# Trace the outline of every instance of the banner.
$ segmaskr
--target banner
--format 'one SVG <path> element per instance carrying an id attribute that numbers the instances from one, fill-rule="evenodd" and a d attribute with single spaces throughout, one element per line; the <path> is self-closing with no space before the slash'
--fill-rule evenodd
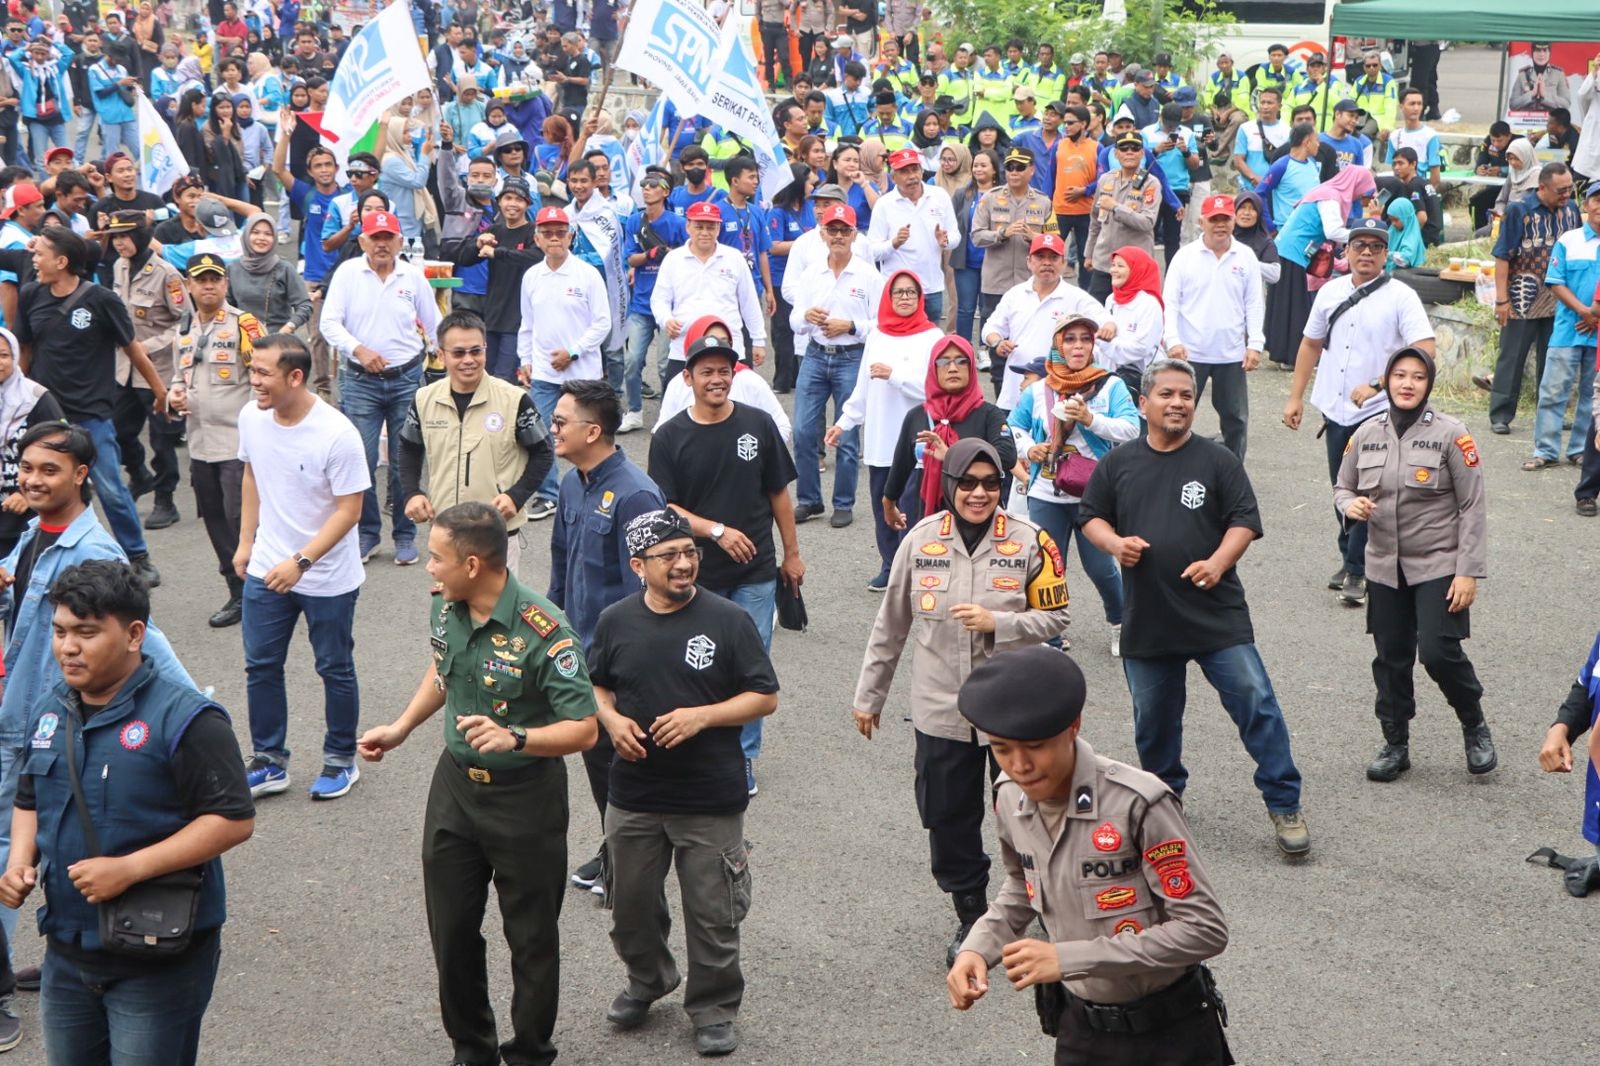
<path id="1" fill-rule="evenodd" d="M 159 195 L 165 194 L 179 177 L 189 173 L 190 167 L 181 152 L 171 129 L 161 117 L 143 91 L 139 90 L 137 96 L 137 118 L 140 147 L 140 188 Z"/>
<path id="2" fill-rule="evenodd" d="M 342 173 L 353 144 L 374 125 L 383 111 L 410 94 L 433 84 L 418 45 L 407 2 L 394 2 L 353 39 L 331 78 L 329 95 L 321 125 Z"/>
<path id="3" fill-rule="evenodd" d="M 729 18 L 723 28 L 720 50 L 713 65 L 718 74 L 701 109 L 702 116 L 741 139 L 751 150 L 759 166 L 762 191 L 767 202 L 794 181 L 787 158 L 783 151 L 765 94 L 757 75 L 755 60 L 741 19 Z"/>
<path id="4" fill-rule="evenodd" d="M 628 173 L 631 178 L 630 187 L 631 197 L 636 205 L 642 205 L 643 201 L 639 185 L 646 167 L 660 165 L 666 154 L 664 143 L 667 133 L 664 129 L 667 104 L 665 96 L 660 95 L 640 128 L 638 135 L 625 151 Z M 613 174 L 613 185 L 617 184 L 617 177 Z"/>
<path id="5" fill-rule="evenodd" d="M 647 79 L 681 110 L 688 113 L 697 112 L 711 87 L 716 73 L 715 61 L 720 45 L 720 28 L 705 8 L 692 0 L 637 0 L 632 7 L 616 62 L 617 66 Z"/>
<path id="6" fill-rule="evenodd" d="M 1508 48 L 1506 96 L 1503 102 L 1503 118 L 1514 127 L 1520 129 L 1545 126 L 1550 109 L 1565 108 L 1572 112 L 1573 123 L 1581 125 L 1583 121 L 1582 109 L 1573 107 L 1577 92 L 1600 46 L 1593 42 L 1509 42 Z"/>

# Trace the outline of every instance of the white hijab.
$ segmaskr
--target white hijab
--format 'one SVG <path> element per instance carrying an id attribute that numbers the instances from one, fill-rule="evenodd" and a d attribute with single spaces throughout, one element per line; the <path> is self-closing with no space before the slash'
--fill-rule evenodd
<path id="1" fill-rule="evenodd" d="M 24 423 L 45 391 L 44 387 L 28 379 L 23 372 L 20 363 L 20 346 L 14 334 L 0 326 L 0 337 L 9 348 L 13 358 L 13 371 L 0 386 L 0 443 L 9 443 L 19 427 Z"/>

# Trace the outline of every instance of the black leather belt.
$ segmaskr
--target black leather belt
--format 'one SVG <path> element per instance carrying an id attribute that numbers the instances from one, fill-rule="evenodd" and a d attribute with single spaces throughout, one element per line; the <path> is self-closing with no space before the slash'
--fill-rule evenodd
<path id="1" fill-rule="evenodd" d="M 472 782 L 483 785 L 493 784 L 506 785 L 528 781 L 547 771 L 552 760 L 542 757 L 530 758 L 527 765 L 508 768 L 487 768 L 473 765 L 462 761 L 452 752 L 447 752 L 455 766 Z"/>
<path id="2" fill-rule="evenodd" d="M 853 344 L 838 346 L 830 346 L 811 341 L 809 347 L 827 355 L 837 355 L 864 350 L 864 342 L 858 342 Z"/>
<path id="3" fill-rule="evenodd" d="M 1125 1004 L 1098 1004 L 1075 996 L 1069 989 L 1066 993 L 1069 1001 L 1076 1000 L 1083 1008 L 1090 1028 L 1107 1033 L 1140 1034 L 1157 1030 L 1204 1010 L 1225 1010 L 1208 971 L 1196 965 L 1167 988 Z"/>
<path id="4" fill-rule="evenodd" d="M 397 378 L 416 368 L 421 364 L 423 357 L 420 353 L 408 362 L 398 366 L 388 367 L 380 371 L 370 371 L 355 360 L 350 360 L 349 364 L 354 372 L 383 379 L 392 379 Z"/>

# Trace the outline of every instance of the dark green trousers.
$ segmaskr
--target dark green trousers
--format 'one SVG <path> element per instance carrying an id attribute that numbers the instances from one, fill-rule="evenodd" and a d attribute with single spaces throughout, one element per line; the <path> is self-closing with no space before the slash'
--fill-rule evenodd
<path id="1" fill-rule="evenodd" d="M 559 954 L 558 920 L 566 882 L 568 807 L 565 765 L 559 758 L 529 763 L 540 768 L 513 782 L 474 783 L 445 751 L 436 767 L 427 802 L 423 838 L 423 877 L 429 930 L 437 967 L 442 1020 L 457 1059 L 473 1064 L 519 1066 L 545 1066 L 557 1057 L 552 1038 L 558 1010 Z M 500 1045 L 490 998 L 482 924 L 491 878 L 496 888 L 512 965 L 512 1039 Z"/>

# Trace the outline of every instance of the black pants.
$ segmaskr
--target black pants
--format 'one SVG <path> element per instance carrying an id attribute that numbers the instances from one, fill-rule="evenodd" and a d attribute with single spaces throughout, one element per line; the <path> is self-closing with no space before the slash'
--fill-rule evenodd
<path id="1" fill-rule="evenodd" d="M 1575 500 L 1600 498 L 1600 450 L 1596 449 L 1595 434 L 1592 433 L 1585 438 L 1580 477 L 1574 491 Z"/>
<path id="2" fill-rule="evenodd" d="M 19 156 L 27 157 L 21 153 L 20 116 L 16 106 L 0 108 L 0 137 L 5 138 L 0 145 L 0 160 L 7 166 L 19 165 Z"/>
<path id="3" fill-rule="evenodd" d="M 442 1021 L 457 1059 L 477 1063 L 549 1064 L 557 1057 L 552 1038 L 557 1016 L 559 985 L 559 917 L 566 881 L 568 809 L 565 764 L 559 758 L 528 764 L 542 769 L 512 783 L 474 783 L 446 752 L 438 760 L 426 804 L 422 858 L 426 910 L 437 970 Z M 511 1040 L 499 1043 L 490 997 L 482 927 L 491 878 L 495 886 L 511 960 Z"/>
<path id="4" fill-rule="evenodd" d="M 980 341 L 987 336 L 987 322 L 994 313 L 1005 293 L 992 293 L 980 291 L 978 311 L 978 325 Z M 983 344 L 991 357 L 990 374 L 996 397 L 1000 394 L 1006 372 L 1006 360 L 986 344 Z"/>
<path id="5" fill-rule="evenodd" d="M 782 22 L 774 23 L 760 22 L 759 27 L 762 44 L 764 72 L 768 90 L 773 92 L 779 87 L 774 75 L 774 58 L 782 70 L 784 87 L 789 87 L 792 81 L 792 74 L 789 56 L 789 39 L 787 29 Z"/>
<path id="6" fill-rule="evenodd" d="M 1170 208 L 1163 199 L 1156 224 L 1157 235 L 1164 248 L 1165 263 L 1169 266 L 1181 246 L 1182 220 L 1178 218 L 1177 212 Z M 1185 207 L 1190 203 L 1190 190 L 1174 190 L 1174 194 Z"/>
<path id="7" fill-rule="evenodd" d="M 1489 213 L 1498 198 L 1501 186 L 1484 186 L 1469 198 L 1469 204 L 1474 232 L 1490 225 Z"/>
<path id="8" fill-rule="evenodd" d="M 790 320 L 792 305 L 784 299 L 780 292 L 775 292 L 776 311 L 772 319 L 770 339 L 774 363 L 773 389 L 779 393 L 793 391 L 797 379 L 799 356 L 796 351 L 796 339 Z"/>
<path id="9" fill-rule="evenodd" d="M 1440 118 L 1440 100 L 1438 90 L 1438 69 L 1441 53 L 1440 46 L 1435 42 L 1408 41 L 1408 56 L 1410 60 L 1410 86 L 1422 92 L 1424 97 L 1424 120 L 1436 120 Z"/>
<path id="10" fill-rule="evenodd" d="M 1193 363 L 1197 384 L 1196 406 L 1203 397 L 1208 383 L 1214 384 L 1212 405 L 1219 417 L 1224 444 L 1242 463 L 1245 459 L 1248 425 L 1248 388 L 1244 366 L 1240 363 Z"/>
<path id="11" fill-rule="evenodd" d="M 152 486 L 155 493 L 171 495 L 177 489 L 179 482 L 177 443 L 183 436 L 185 425 L 181 418 L 170 419 L 152 410 L 152 392 L 128 386 L 120 386 L 113 413 L 119 448 L 131 485 L 147 480 L 151 475 L 145 465 L 145 450 L 140 436 L 148 424 L 154 480 Z"/>
<path id="12" fill-rule="evenodd" d="M 1081 275 L 1081 265 L 1087 253 L 1087 237 L 1091 221 L 1090 214 L 1057 214 L 1058 226 L 1064 241 L 1069 241 L 1069 260 L 1075 265 L 1080 266 L 1080 284 L 1087 288 L 1086 281 Z"/>
<path id="13" fill-rule="evenodd" d="M 582 758 L 591 794 L 603 821 L 608 801 L 609 776 L 615 753 L 615 749 L 606 731 L 602 729 L 594 746 L 582 753 Z"/>
<path id="14" fill-rule="evenodd" d="M 1090 270 L 1086 283 L 1084 287 L 1092 299 L 1102 303 L 1112 294 L 1113 286 L 1109 273 L 1099 269 Z"/>
<path id="15" fill-rule="evenodd" d="M 238 546 L 240 530 L 242 483 L 244 463 L 238 459 L 213 462 L 192 459 L 190 465 L 191 482 L 199 515 L 203 522 L 210 542 L 219 564 L 219 573 L 229 580 L 230 588 L 236 576 L 233 566 L 233 558 Z"/>
<path id="16" fill-rule="evenodd" d="M 988 883 L 990 859 L 984 848 L 983 827 L 986 810 L 984 791 L 986 769 L 991 783 L 999 774 L 988 748 L 972 741 L 956 741 L 915 731 L 915 792 L 922 825 L 929 832 L 932 875 L 942 891 L 953 894 L 984 893 Z"/>
<path id="17" fill-rule="evenodd" d="M 1070 996 L 1059 1025 L 1054 1062 L 1056 1066 L 1231 1066 L 1234 1062 L 1216 1009 L 1205 1009 L 1150 1032 L 1135 1034 L 1102 1032 L 1089 1027 L 1087 1011 L 1082 1000 Z"/>
<path id="18" fill-rule="evenodd" d="M 1388 742 L 1405 743 L 1415 711 L 1413 668 L 1418 657 L 1466 728 L 1482 724 L 1482 686 L 1461 644 L 1470 634 L 1469 608 L 1453 614 L 1447 611 L 1446 593 L 1453 578 L 1443 577 L 1408 586 L 1402 578 L 1398 589 L 1368 579 L 1367 630 L 1374 638 L 1375 652 L 1372 669 L 1377 691 L 1375 710 Z"/>
<path id="19" fill-rule="evenodd" d="M 1522 389 L 1527 352 L 1530 346 L 1535 348 L 1536 362 L 1535 390 L 1542 379 L 1554 321 L 1553 317 L 1532 319 L 1511 318 L 1500 331 L 1499 348 L 1493 379 L 1489 409 L 1490 423 L 1509 425 L 1516 415 Z"/>

